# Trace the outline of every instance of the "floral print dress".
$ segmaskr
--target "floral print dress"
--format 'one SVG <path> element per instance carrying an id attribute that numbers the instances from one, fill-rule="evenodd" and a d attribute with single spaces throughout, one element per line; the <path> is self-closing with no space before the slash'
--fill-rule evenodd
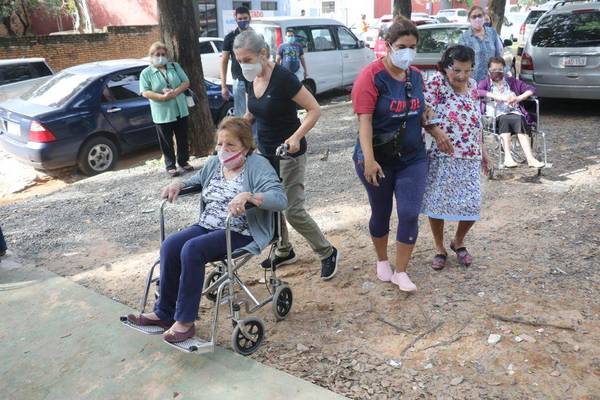
<path id="1" fill-rule="evenodd" d="M 443 121 L 438 125 L 447 135 L 454 148 L 454 153 L 450 155 L 441 152 L 434 141 L 429 152 L 429 170 L 426 189 L 423 202 L 422 213 L 433 218 L 456 221 L 474 221 L 480 218 L 481 201 L 480 172 L 482 155 L 481 144 L 483 130 L 482 126 L 479 97 L 475 81 L 471 79 L 468 84 L 468 92 L 463 95 L 456 93 L 446 78 L 439 71 L 428 80 L 425 98 L 428 105 L 432 107 L 436 114 Z"/>

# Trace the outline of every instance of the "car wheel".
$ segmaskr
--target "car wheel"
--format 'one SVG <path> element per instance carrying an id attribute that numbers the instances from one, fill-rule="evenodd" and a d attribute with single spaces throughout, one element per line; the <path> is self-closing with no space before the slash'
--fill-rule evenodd
<path id="1" fill-rule="evenodd" d="M 118 159 L 118 152 L 117 147 L 113 141 L 106 137 L 100 136 L 91 139 L 84 143 L 80 151 L 78 159 L 78 167 L 86 175 L 90 176 L 102 173 L 112 169 L 115 165 Z"/>
<path id="2" fill-rule="evenodd" d="M 233 101 L 230 100 L 223 105 L 220 112 L 219 119 L 217 122 L 218 123 L 225 118 L 228 117 L 234 116 L 234 105 Z"/>
<path id="3" fill-rule="evenodd" d="M 302 83 L 313 96 L 315 96 L 316 92 L 316 86 L 314 81 L 310 80 L 304 80 Z"/>

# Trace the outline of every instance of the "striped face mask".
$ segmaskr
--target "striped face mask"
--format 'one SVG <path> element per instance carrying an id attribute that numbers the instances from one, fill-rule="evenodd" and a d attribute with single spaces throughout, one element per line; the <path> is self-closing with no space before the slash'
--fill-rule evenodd
<path id="1" fill-rule="evenodd" d="M 243 155 L 242 151 L 236 152 L 234 153 L 225 151 L 221 149 L 218 152 L 218 156 L 221 163 L 224 167 L 230 170 L 234 170 L 240 167 L 244 163 L 245 159 L 244 155 Z"/>

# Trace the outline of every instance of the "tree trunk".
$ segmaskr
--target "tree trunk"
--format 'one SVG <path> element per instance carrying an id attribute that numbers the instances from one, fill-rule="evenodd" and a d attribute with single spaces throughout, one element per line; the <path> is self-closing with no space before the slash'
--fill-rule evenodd
<path id="1" fill-rule="evenodd" d="M 174 60 L 180 64 L 190 79 L 190 86 L 199 98 L 199 104 L 189 109 L 190 113 L 189 122 L 190 130 L 188 134 L 190 141 L 190 153 L 197 156 L 204 156 L 211 153 L 214 149 L 215 137 L 215 128 L 212 120 L 205 88 L 198 41 L 199 33 L 194 11 L 193 0 L 174 1 L 170 0 L 157 0 L 161 38 L 167 47 Z"/>
<path id="2" fill-rule="evenodd" d="M 394 17 L 401 15 L 409 19 L 411 19 L 412 7 L 411 0 L 394 0 L 393 3 L 393 13 Z"/>
<path id="3" fill-rule="evenodd" d="M 503 23 L 506 0 L 490 0 L 490 3 L 488 5 L 489 15 L 493 26 L 498 34 L 500 35 Z"/>
<path id="4" fill-rule="evenodd" d="M 10 37 L 14 37 L 16 36 L 16 32 L 13 30 L 12 23 L 12 16 L 2 17 L 2 22 L 6 29 L 8 34 Z"/>
<path id="5" fill-rule="evenodd" d="M 21 5 L 21 9 L 19 12 L 18 8 L 15 12 L 16 17 L 17 16 L 23 28 L 22 36 L 26 36 L 29 32 L 30 25 L 31 25 L 26 3 L 22 0 L 20 4 Z"/>
<path id="6" fill-rule="evenodd" d="M 94 29 L 92 21 L 87 3 L 87 0 L 75 0 L 74 3 L 76 9 L 77 15 L 77 19 L 79 22 L 77 30 L 81 33 L 93 33 Z"/>

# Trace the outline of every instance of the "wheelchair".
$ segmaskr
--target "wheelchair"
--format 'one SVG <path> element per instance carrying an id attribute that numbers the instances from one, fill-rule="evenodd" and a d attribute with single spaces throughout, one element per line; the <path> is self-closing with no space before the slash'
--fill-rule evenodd
<path id="1" fill-rule="evenodd" d="M 231 215 L 227 216 L 226 223 L 226 257 L 207 264 L 202 296 L 213 303 L 211 326 L 209 339 L 202 339 L 196 336 L 183 342 L 175 343 L 164 342 L 181 351 L 198 354 L 214 352 L 216 341 L 220 306 L 227 304 L 233 328 L 231 336 L 231 345 L 235 352 L 245 356 L 254 353 L 261 345 L 265 336 L 265 325 L 259 318 L 250 315 L 271 302 L 272 311 L 277 321 L 285 320 L 291 309 L 294 297 L 290 285 L 276 277 L 276 269 L 272 262 L 270 269 L 264 269 L 265 285 L 269 294 L 265 299 L 259 300 L 239 277 L 239 270 L 255 256 L 242 249 L 235 250 L 231 249 Z M 140 307 L 140 314 L 144 314 L 152 283 L 156 284 L 155 298 L 158 298 L 159 277 L 154 275 L 154 269 L 161 263 L 159 258 L 151 267 L 146 279 L 146 283 Z M 273 260 L 274 252 L 281 240 L 281 224 L 284 223 L 282 212 L 273 212 L 274 236 L 269 244 L 269 260 Z M 125 325 L 143 333 L 153 335 L 161 334 L 166 330 L 158 326 L 139 326 L 128 320 L 126 316 L 121 316 L 120 321 Z M 161 244 L 165 239 L 165 206 L 169 203 L 165 199 L 160 206 L 160 226 Z M 200 185 L 183 188 L 179 194 L 179 198 L 202 192 Z M 287 145 L 282 145 L 276 152 L 276 159 L 287 159 Z M 247 316 L 242 318 L 242 308 Z M 203 204 L 201 199 L 200 213 Z M 255 206 L 247 205 L 247 209 Z M 280 168 L 276 168 L 278 175 Z M 240 292 L 246 295 L 241 297 Z M 268 271 L 270 275 L 267 280 Z"/>
<path id="2" fill-rule="evenodd" d="M 484 106 L 482 114 L 483 130 L 484 140 L 487 146 L 491 164 L 488 178 L 493 179 L 497 176 L 498 172 L 507 168 L 504 164 L 504 149 L 502 145 L 502 140 L 499 134 L 497 125 L 496 102 L 490 99 L 481 99 Z M 522 102 L 529 115 L 533 116 L 533 121 L 527 128 L 525 133 L 529 134 L 531 138 L 533 155 L 539 160 L 544 161 L 544 166 L 537 169 L 537 176 L 541 175 L 543 169 L 552 167 L 552 164 L 548 162 L 547 151 L 546 136 L 545 132 L 541 129 L 540 118 L 540 107 L 539 98 L 532 96 Z M 526 162 L 524 154 L 516 135 L 511 136 L 511 146 L 510 151 L 513 158 L 518 164 L 522 164 Z M 489 105 L 493 111 L 490 115 L 486 114 Z"/>

